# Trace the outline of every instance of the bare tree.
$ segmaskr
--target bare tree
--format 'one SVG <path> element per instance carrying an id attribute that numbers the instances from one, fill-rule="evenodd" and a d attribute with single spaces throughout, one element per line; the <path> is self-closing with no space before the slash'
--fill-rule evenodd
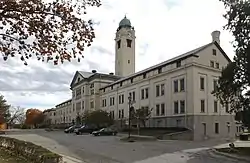
<path id="1" fill-rule="evenodd" d="M 9 119 L 7 120 L 7 124 L 10 126 L 16 123 L 23 124 L 25 120 L 25 108 L 19 107 L 21 106 L 13 107 L 13 105 L 10 109 L 10 113 L 11 115 Z"/>

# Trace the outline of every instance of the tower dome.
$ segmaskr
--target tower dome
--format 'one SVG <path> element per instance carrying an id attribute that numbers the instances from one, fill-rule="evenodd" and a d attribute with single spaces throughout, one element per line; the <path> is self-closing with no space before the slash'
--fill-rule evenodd
<path id="1" fill-rule="evenodd" d="M 119 28 L 124 27 L 132 27 L 131 24 L 130 20 L 128 19 L 127 18 L 125 14 L 125 17 L 121 20 L 119 24 Z"/>

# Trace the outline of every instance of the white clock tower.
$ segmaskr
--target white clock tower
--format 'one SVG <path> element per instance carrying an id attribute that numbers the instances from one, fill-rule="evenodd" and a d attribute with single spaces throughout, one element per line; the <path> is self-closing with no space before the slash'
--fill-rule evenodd
<path id="1" fill-rule="evenodd" d="M 120 22 L 116 33 L 115 44 L 115 75 L 121 76 L 125 76 L 124 77 L 129 75 L 135 73 L 135 32 L 134 27 L 131 26 L 131 24 L 130 20 L 126 18 L 126 15 Z"/>

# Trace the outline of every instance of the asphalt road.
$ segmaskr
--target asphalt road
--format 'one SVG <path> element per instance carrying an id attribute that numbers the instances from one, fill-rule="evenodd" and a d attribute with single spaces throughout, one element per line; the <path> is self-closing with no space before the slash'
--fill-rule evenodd
<path id="1" fill-rule="evenodd" d="M 52 149 L 57 148 L 58 153 L 67 154 L 72 157 L 76 156 L 77 158 L 89 163 L 157 163 L 237 163 L 244 163 L 237 160 L 234 160 L 220 156 L 217 156 L 211 153 L 208 149 L 216 145 L 221 144 L 226 142 L 216 142 L 208 141 L 202 142 L 180 141 L 162 141 L 140 142 L 127 143 L 119 141 L 120 137 L 118 136 L 105 136 L 95 137 L 91 135 L 85 135 L 65 134 L 61 131 L 51 132 L 46 132 L 42 130 L 38 130 L 34 131 L 30 131 L 26 133 L 16 133 L 18 137 L 22 136 L 30 141 L 40 141 L 40 143 L 44 143 Z"/>
<path id="2" fill-rule="evenodd" d="M 236 162 L 241 163 L 241 162 L 223 157 L 216 157 L 206 150 L 213 146 L 214 146 L 219 144 L 223 142 L 202 142 L 180 141 L 164 141 L 142 142 L 127 143 L 119 141 L 120 137 L 111 136 L 107 136 L 95 137 L 91 135 L 85 135 L 65 134 L 61 132 L 43 132 L 39 135 L 41 135 L 54 140 L 60 144 L 60 145 L 65 146 L 71 151 L 78 156 L 83 160 L 87 162 L 94 163 L 130 163 L 143 160 L 150 160 L 151 157 L 157 159 L 158 157 L 167 153 L 177 153 L 177 156 L 173 157 L 173 160 L 171 160 L 171 156 L 167 156 L 171 161 L 171 163 L 175 161 L 175 157 L 183 157 L 182 154 L 188 157 L 184 162 L 189 163 L 234 163 Z"/>

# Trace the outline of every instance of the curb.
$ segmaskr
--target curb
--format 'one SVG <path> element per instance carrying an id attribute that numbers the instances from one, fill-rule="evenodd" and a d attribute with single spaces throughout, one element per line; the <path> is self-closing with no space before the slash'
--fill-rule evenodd
<path id="1" fill-rule="evenodd" d="M 63 158 L 63 162 L 66 163 L 85 163 L 85 162 L 76 158 L 75 158 L 61 154 L 58 155 L 61 155 Z"/>
<path id="2" fill-rule="evenodd" d="M 236 159 L 234 160 L 241 161 L 250 162 L 250 158 L 239 156 L 235 155 L 222 152 L 217 151 L 216 148 L 214 148 L 210 150 L 214 153 L 214 154 L 222 156 L 231 158 L 232 159 Z"/>

